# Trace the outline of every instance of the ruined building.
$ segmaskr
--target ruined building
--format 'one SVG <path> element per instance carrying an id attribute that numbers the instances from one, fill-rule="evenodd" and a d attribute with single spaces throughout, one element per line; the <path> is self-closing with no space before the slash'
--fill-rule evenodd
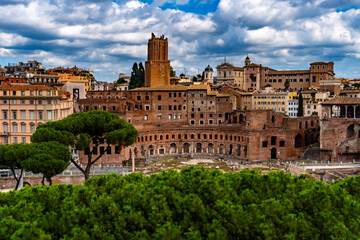
<path id="1" fill-rule="evenodd" d="M 167 40 L 163 37 L 157 38 L 153 35 L 148 44 L 148 60 L 146 64 L 146 87 L 125 91 L 88 91 L 87 98 L 78 100 L 79 111 L 103 110 L 118 114 L 122 118 L 136 127 L 139 132 L 139 136 L 135 144 L 119 152 L 119 147 L 113 146 L 98 163 L 121 163 L 130 159 L 132 153 L 135 157 L 144 159 L 168 155 L 230 157 L 252 161 L 275 159 L 292 159 L 300 157 L 307 146 L 319 140 L 319 122 L 317 117 L 290 118 L 283 114 L 268 110 L 238 110 L 236 101 L 238 97 L 232 94 L 212 91 L 210 85 L 193 85 L 188 87 L 181 85 L 170 85 L 169 79 L 170 63 L 167 57 Z M 79 158 L 85 160 L 83 152 Z"/>

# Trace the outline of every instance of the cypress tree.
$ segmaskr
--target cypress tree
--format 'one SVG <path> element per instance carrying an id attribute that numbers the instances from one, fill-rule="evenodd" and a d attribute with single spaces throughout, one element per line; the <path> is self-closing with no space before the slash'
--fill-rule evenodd
<path id="1" fill-rule="evenodd" d="M 298 104 L 298 110 L 297 115 L 298 117 L 302 117 L 304 113 L 303 112 L 303 100 L 301 92 L 299 95 Z"/>

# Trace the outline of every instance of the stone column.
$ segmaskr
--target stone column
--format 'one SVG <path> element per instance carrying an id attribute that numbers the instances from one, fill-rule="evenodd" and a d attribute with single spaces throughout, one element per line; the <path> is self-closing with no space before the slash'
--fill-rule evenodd
<path id="1" fill-rule="evenodd" d="M 132 171 L 134 174 L 135 170 L 135 154 L 133 150 L 131 155 L 132 163 Z"/>

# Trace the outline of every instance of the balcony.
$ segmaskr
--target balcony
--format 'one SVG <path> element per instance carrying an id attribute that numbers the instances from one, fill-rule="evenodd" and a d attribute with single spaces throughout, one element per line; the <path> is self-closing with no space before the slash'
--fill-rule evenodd
<path id="1" fill-rule="evenodd" d="M 4 132 L 0 132 L 0 136 L 9 136 L 9 132 L 5 131 Z"/>

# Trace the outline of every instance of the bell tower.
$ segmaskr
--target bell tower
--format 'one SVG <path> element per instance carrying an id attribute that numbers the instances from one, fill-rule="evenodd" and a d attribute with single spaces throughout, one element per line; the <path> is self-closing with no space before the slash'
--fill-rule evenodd
<path id="1" fill-rule="evenodd" d="M 145 63 L 145 87 L 154 87 L 162 85 L 170 85 L 170 62 L 168 59 L 168 38 L 165 39 L 163 34 L 160 38 L 156 38 L 152 32 L 152 36 L 148 43 L 148 59 Z"/>

